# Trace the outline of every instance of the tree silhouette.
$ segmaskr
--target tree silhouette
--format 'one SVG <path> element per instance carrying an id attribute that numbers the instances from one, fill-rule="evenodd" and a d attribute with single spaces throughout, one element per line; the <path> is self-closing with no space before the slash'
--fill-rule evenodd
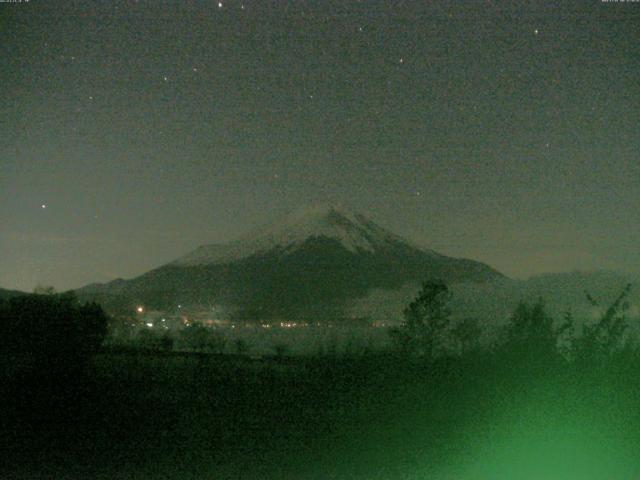
<path id="1" fill-rule="evenodd" d="M 91 354 L 99 348 L 106 334 L 107 324 L 107 316 L 99 305 L 90 303 L 81 305 L 72 292 L 60 294 L 26 295 L 15 297 L 0 303 L 0 351 L 20 364 L 28 366 L 29 374 L 39 373 L 49 375 L 72 373 L 83 368 Z"/>
<path id="2" fill-rule="evenodd" d="M 616 298 L 603 312 L 598 321 L 591 325 L 583 325 L 583 336 L 575 341 L 575 353 L 577 358 L 581 360 L 586 360 L 601 359 L 613 353 L 621 347 L 627 326 L 627 313 L 630 306 L 627 299 L 631 291 L 631 284 L 627 284 L 621 292 Z M 602 304 L 598 301 L 587 292 L 585 292 L 587 299 L 592 306 L 599 309 Z"/>
<path id="3" fill-rule="evenodd" d="M 431 358 L 443 344 L 445 334 L 449 326 L 451 313 L 448 305 L 451 297 L 448 287 L 441 281 L 429 281 L 423 283 L 422 287 L 417 296 L 403 311 L 404 321 L 401 327 L 390 331 L 394 343 L 404 351 Z"/>
<path id="4" fill-rule="evenodd" d="M 472 351 L 479 349 L 480 345 L 480 338 L 482 334 L 482 329 L 477 318 L 468 317 L 459 321 L 452 329 L 452 334 L 459 346 L 459 352 L 463 355 Z"/>
<path id="5" fill-rule="evenodd" d="M 509 344 L 529 350 L 534 350 L 539 353 L 549 352 L 555 350 L 556 337 L 553 328 L 553 319 L 545 312 L 543 300 L 539 299 L 535 304 L 531 305 L 525 302 L 520 302 L 517 306 L 511 317 L 508 332 Z"/>
<path id="6" fill-rule="evenodd" d="M 543 300 L 540 298 L 532 305 L 522 300 L 516 307 L 505 330 L 506 335 L 501 346 L 501 351 L 509 356 L 520 365 L 527 365 L 531 367 L 550 365 L 558 356 L 558 348 L 561 337 L 572 329 L 573 325 L 571 315 L 565 315 L 564 321 L 558 328 L 554 324 L 554 319 L 546 312 Z"/>

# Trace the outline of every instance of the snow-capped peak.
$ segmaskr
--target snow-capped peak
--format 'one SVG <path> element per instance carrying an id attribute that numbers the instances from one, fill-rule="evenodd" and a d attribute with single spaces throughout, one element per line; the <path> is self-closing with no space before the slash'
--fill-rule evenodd
<path id="1" fill-rule="evenodd" d="M 190 266 L 223 263 L 270 251 L 276 248 L 286 249 L 290 251 L 310 238 L 317 237 L 324 237 L 336 240 L 346 249 L 353 252 L 362 251 L 374 252 L 377 248 L 391 243 L 406 242 L 375 224 L 362 215 L 353 213 L 339 206 L 328 204 L 319 204 L 300 209 L 288 215 L 278 222 L 255 230 L 239 240 L 223 244 L 206 245 L 175 261 L 174 265 Z"/>

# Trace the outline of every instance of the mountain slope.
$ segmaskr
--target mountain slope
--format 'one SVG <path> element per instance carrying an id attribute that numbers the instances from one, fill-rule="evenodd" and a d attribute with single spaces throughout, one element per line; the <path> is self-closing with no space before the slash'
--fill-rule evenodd
<path id="1" fill-rule="evenodd" d="M 321 238 L 334 239 L 344 248 L 352 253 L 365 252 L 372 252 L 399 245 L 420 249 L 420 247 L 411 245 L 405 240 L 383 229 L 362 215 L 352 213 L 331 205 L 318 205 L 308 208 L 302 209 L 286 217 L 279 222 L 256 230 L 241 239 L 223 245 L 217 244 L 203 246 L 174 262 L 177 266 L 190 266 L 223 263 L 241 259 L 254 255 L 259 255 L 275 249 L 280 249 L 290 252 L 301 246 L 310 238 Z M 428 250 L 421 250 L 436 256 L 440 255 Z"/>
<path id="2" fill-rule="evenodd" d="M 28 295 L 26 294 L 28 293 L 15 290 L 9 290 L 0 288 L 0 299 L 8 299 L 14 297 L 24 295 Z"/>
<path id="3" fill-rule="evenodd" d="M 259 229 L 236 241 L 227 244 L 203 246 L 177 260 L 129 281 L 120 280 L 110 284 L 85 287 L 80 293 L 124 296 L 161 308 L 170 308 L 178 304 L 221 305 L 235 310 L 239 316 L 251 318 L 278 317 L 305 317 L 321 315 L 338 315 L 346 300 L 363 296 L 373 288 L 393 289 L 409 282 L 432 278 L 441 278 L 449 282 L 465 281 L 482 282 L 503 276 L 484 264 L 470 260 L 447 257 L 430 250 L 421 248 L 383 229 L 362 215 L 350 213 L 332 206 L 317 206 L 299 211 L 272 225 Z"/>

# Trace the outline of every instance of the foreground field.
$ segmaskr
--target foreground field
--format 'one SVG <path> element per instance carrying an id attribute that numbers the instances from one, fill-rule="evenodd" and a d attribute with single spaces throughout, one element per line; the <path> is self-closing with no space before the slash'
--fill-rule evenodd
<path id="1" fill-rule="evenodd" d="M 47 376 L 11 384 L 3 396 L 2 449 L 5 465 L 4 478 L 256 479 L 457 479 L 552 478 L 567 479 L 638 478 L 640 442 L 640 384 L 635 363 L 617 362 L 604 371 L 583 371 L 556 361 L 522 366 L 496 356 L 480 355 L 428 364 L 389 355 L 252 360 L 246 357 L 185 354 L 111 353 L 97 354 L 87 372 L 72 379 L 47 381 Z"/>

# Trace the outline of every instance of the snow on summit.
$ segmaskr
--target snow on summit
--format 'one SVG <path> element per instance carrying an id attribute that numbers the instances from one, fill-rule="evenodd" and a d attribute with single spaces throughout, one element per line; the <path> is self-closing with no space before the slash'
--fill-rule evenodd
<path id="1" fill-rule="evenodd" d="M 335 205 L 320 204 L 298 210 L 288 215 L 276 223 L 256 229 L 241 239 L 224 244 L 215 244 L 202 246 L 172 263 L 175 265 L 190 266 L 222 263 L 236 260 L 256 254 L 265 253 L 276 248 L 291 250 L 312 237 L 324 237 L 337 240 L 346 249 L 353 252 L 361 250 L 372 252 L 377 248 L 392 243 L 407 243 L 406 241 L 380 227 L 362 215 L 353 213 Z"/>

